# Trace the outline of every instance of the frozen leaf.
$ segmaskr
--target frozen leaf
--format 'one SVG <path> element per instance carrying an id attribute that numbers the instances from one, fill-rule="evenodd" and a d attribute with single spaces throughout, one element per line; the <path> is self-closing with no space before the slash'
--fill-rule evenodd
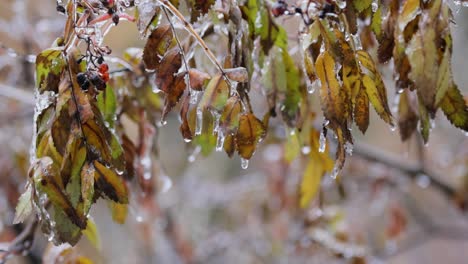
<path id="1" fill-rule="evenodd" d="M 319 189 L 321 180 L 324 174 L 332 172 L 334 161 L 329 157 L 328 150 L 321 152 L 319 150 L 320 141 L 319 143 L 320 131 L 312 130 L 310 134 L 310 147 L 309 160 L 305 169 L 302 179 L 300 187 L 300 204 L 301 208 L 306 208 L 309 203 L 316 194 Z"/>
<path id="2" fill-rule="evenodd" d="M 94 173 L 95 177 L 95 183 L 103 194 L 105 194 L 107 198 L 118 203 L 122 203 L 124 204 L 128 203 L 128 197 L 127 188 L 124 182 L 114 169 L 107 167 L 98 161 L 95 160 L 93 163 L 96 173 Z"/>
<path id="3" fill-rule="evenodd" d="M 338 81 L 337 76 L 335 72 L 335 62 L 333 58 L 327 50 L 318 56 L 315 66 L 317 74 L 320 80 L 322 85 L 320 91 L 320 96 L 322 108 L 323 113 L 327 120 L 334 121 L 341 123 L 345 121 L 345 113 L 344 108 L 345 108 L 342 96 L 340 92 L 340 85 Z"/>
<path id="4" fill-rule="evenodd" d="M 406 52 L 411 66 L 411 70 L 409 76 L 415 84 L 419 98 L 431 115 L 435 113 L 436 108 L 435 101 L 435 97 L 437 89 L 438 64 L 439 66 L 438 57 L 438 53 L 435 42 L 436 33 L 433 27 L 426 27 L 423 33 L 420 29 L 413 37 L 409 43 Z"/>
<path id="5" fill-rule="evenodd" d="M 401 31 L 403 31 L 406 26 L 409 22 L 413 20 L 420 11 L 420 0 L 407 0 L 404 4 L 401 13 L 398 18 L 398 25 Z"/>
<path id="6" fill-rule="evenodd" d="M 65 60 L 62 54 L 62 49 L 58 48 L 52 48 L 43 51 L 37 55 L 36 60 L 36 86 L 39 92 L 50 91 L 57 92 L 60 80 L 61 74 L 66 67 Z"/>
<path id="7" fill-rule="evenodd" d="M 228 156 L 228 157 L 232 157 L 236 149 L 236 145 L 235 138 L 236 140 L 235 136 L 231 135 L 232 134 L 227 134 L 225 138 L 223 146 L 224 150 Z"/>
<path id="8" fill-rule="evenodd" d="M 262 122 L 251 113 L 241 115 L 239 122 L 239 127 L 238 131 L 236 135 L 236 143 L 238 152 L 241 157 L 247 160 L 251 158 L 255 151 L 258 143 L 260 141 L 265 137 L 266 133 L 265 128 Z"/>
<path id="9" fill-rule="evenodd" d="M 168 50 L 175 45 L 175 39 L 170 25 L 162 25 L 153 30 L 146 43 L 143 53 L 143 60 L 145 64 L 146 69 L 150 70 L 154 70 L 158 69 L 161 59 L 166 52 Z M 174 59 L 173 58 L 175 50 L 171 55 L 170 59 Z M 176 69 L 180 68 L 180 66 Z"/>
<path id="10" fill-rule="evenodd" d="M 379 5 L 379 7 L 376 12 L 372 15 L 371 26 L 372 31 L 373 31 L 377 39 L 382 39 L 382 5 Z"/>
<path id="11" fill-rule="evenodd" d="M 214 110 L 220 112 L 224 109 L 225 106 L 230 93 L 230 89 L 226 81 L 220 73 L 210 80 L 199 104 L 199 107 L 205 109 Z"/>
<path id="12" fill-rule="evenodd" d="M 182 122 L 179 129 L 185 141 L 191 141 L 193 136 L 191 135 L 193 134 L 190 127 L 188 119 L 188 115 L 190 106 L 190 96 L 188 95 L 186 96 L 185 96 L 183 100 L 182 105 L 180 112 L 180 117 L 182 121 Z"/>
<path id="13" fill-rule="evenodd" d="M 101 242 L 98 230 L 96 225 L 92 219 L 88 218 L 86 229 L 83 230 L 83 233 L 92 245 L 98 250 L 102 249 L 101 248 Z"/>
<path id="14" fill-rule="evenodd" d="M 450 49 L 447 48 L 444 53 L 442 59 L 442 60 L 439 66 L 437 80 L 437 85 L 436 83 L 437 91 L 435 97 L 435 102 L 436 106 L 438 106 L 445 96 L 448 90 L 454 85 L 453 82 L 451 68 L 451 63 L 450 56 L 451 58 L 451 53 Z"/>
<path id="15" fill-rule="evenodd" d="M 356 34 L 358 29 L 357 24 L 357 13 L 354 7 L 353 2 L 355 2 L 355 0 L 345 0 L 346 2 L 346 8 L 344 9 L 344 13 L 346 17 L 346 19 L 348 23 L 349 29 L 349 33 L 354 34 Z"/>
<path id="16" fill-rule="evenodd" d="M 190 88 L 191 88 L 197 91 L 202 91 L 205 86 L 206 86 L 208 82 L 211 78 L 211 76 L 205 72 L 195 69 L 189 69 L 188 73 L 189 73 L 190 84 Z"/>
<path id="17" fill-rule="evenodd" d="M 149 0 L 140 0 L 136 5 L 136 12 L 137 26 L 140 33 L 140 34 L 145 35 L 152 24 L 158 24 L 161 11 L 160 7 L 159 9 L 159 4 L 155 1 Z"/>
<path id="18" fill-rule="evenodd" d="M 241 103 L 239 98 L 236 96 L 234 96 L 229 98 L 223 111 L 220 118 L 219 123 L 221 129 L 225 132 L 230 134 L 234 134 L 237 130 L 239 126 L 239 120 L 242 109 Z"/>
<path id="19" fill-rule="evenodd" d="M 163 90 L 166 94 L 164 107 L 163 111 L 162 120 L 165 120 L 166 115 L 167 115 L 178 102 L 183 94 L 186 88 L 186 84 L 184 75 L 182 74 L 178 74 L 172 79 L 172 83 L 169 85 L 164 85 L 164 90 Z"/>
<path id="20" fill-rule="evenodd" d="M 360 130 L 363 134 L 365 133 L 368 127 L 369 123 L 369 99 L 364 87 L 361 87 L 355 99 L 354 114 L 354 119 L 356 124 Z"/>
<path id="21" fill-rule="evenodd" d="M 88 213 L 93 202 L 95 191 L 94 181 L 96 177 L 96 172 L 94 166 L 90 163 L 86 162 L 82 167 L 81 174 L 80 172 L 81 183 L 81 187 L 80 191 L 81 195 L 83 211 L 84 213 Z"/>
<path id="22" fill-rule="evenodd" d="M 245 67 L 238 67 L 236 68 L 224 69 L 225 72 L 227 77 L 231 80 L 238 82 L 245 83 L 243 82 L 248 82 L 249 78 L 247 70 Z"/>
<path id="23" fill-rule="evenodd" d="M 454 126 L 459 128 L 465 131 L 468 131 L 468 107 L 460 91 L 456 85 L 452 85 L 442 100 L 440 106 L 447 118 Z"/>
<path id="24" fill-rule="evenodd" d="M 420 132 L 423 139 L 424 143 L 427 143 L 429 138 L 430 130 L 431 126 L 430 121 L 430 117 L 428 111 L 425 106 L 421 103 L 418 103 L 419 109 L 420 128 Z"/>
<path id="25" fill-rule="evenodd" d="M 371 103 L 376 111 L 382 119 L 386 122 L 390 124 L 392 124 L 392 119 L 390 111 L 388 107 L 387 101 L 386 97 L 383 97 L 381 90 L 386 88 L 377 88 L 376 83 L 367 75 L 363 75 L 362 80 L 362 84 L 365 88 L 367 94 Z"/>
<path id="26" fill-rule="evenodd" d="M 282 116 L 286 123 L 291 127 L 295 126 L 297 117 L 299 110 L 299 106 L 302 96 L 300 89 L 300 76 L 299 71 L 295 64 L 293 60 L 290 56 L 288 52 L 282 50 L 283 64 L 284 62 L 286 73 L 286 92 L 284 90 L 285 98 L 282 102 L 281 113 L 282 111 Z"/>
<path id="27" fill-rule="evenodd" d="M 13 224 L 18 224 L 24 222 L 25 219 L 31 214 L 32 210 L 32 188 L 30 184 L 29 183 L 25 191 L 20 197 L 17 204 L 15 213 L 15 217 L 13 221 Z"/>
<path id="28" fill-rule="evenodd" d="M 208 13 L 208 12 L 215 2 L 215 0 L 187 0 L 187 3 L 191 11 L 191 22 L 195 22 L 200 16 L 205 14 Z"/>
<path id="29" fill-rule="evenodd" d="M 202 116 L 201 120 L 197 120 L 197 122 L 202 121 L 202 127 L 201 134 L 196 136 L 194 139 L 194 143 L 201 148 L 200 151 L 202 155 L 207 156 L 212 152 L 216 145 L 217 137 L 214 131 L 214 118 L 208 109 L 202 110 Z"/>
<path id="30" fill-rule="evenodd" d="M 116 118 L 117 100 L 113 87 L 111 85 L 107 85 L 105 90 L 97 95 L 97 104 L 103 116 L 105 121 L 109 124 L 109 128 L 114 126 L 114 122 Z"/>
<path id="31" fill-rule="evenodd" d="M 410 137 L 417 128 L 418 119 L 417 115 L 411 106 L 408 96 L 409 92 L 405 89 L 400 95 L 399 103 L 398 108 L 398 123 L 400 134 L 401 140 L 404 141 L 410 138 Z"/>

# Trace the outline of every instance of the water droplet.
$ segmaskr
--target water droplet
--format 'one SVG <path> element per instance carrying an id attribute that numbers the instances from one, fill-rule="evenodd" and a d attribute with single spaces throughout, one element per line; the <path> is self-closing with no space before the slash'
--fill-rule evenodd
<path id="1" fill-rule="evenodd" d="M 392 132 L 396 131 L 397 127 L 395 124 L 391 124 L 390 127 L 390 129 Z"/>
<path id="2" fill-rule="evenodd" d="M 325 153 L 326 145 L 326 138 L 324 133 L 322 132 L 320 133 L 319 144 L 319 152 L 323 153 L 324 151 Z"/>
<path id="3" fill-rule="evenodd" d="M 184 141 L 187 143 L 191 142 L 193 140 L 190 138 L 184 138 Z"/>
<path id="4" fill-rule="evenodd" d="M 249 160 L 247 159 L 241 158 L 241 168 L 243 169 L 247 169 L 249 165 Z"/>
<path id="5" fill-rule="evenodd" d="M 202 131 L 203 113 L 203 109 L 199 107 L 197 107 L 196 111 L 196 115 L 197 119 L 196 126 L 195 135 L 200 135 Z"/>
<path id="6" fill-rule="evenodd" d="M 141 215 L 137 215 L 135 219 L 138 223 L 142 223 L 144 220 L 144 219 Z"/>

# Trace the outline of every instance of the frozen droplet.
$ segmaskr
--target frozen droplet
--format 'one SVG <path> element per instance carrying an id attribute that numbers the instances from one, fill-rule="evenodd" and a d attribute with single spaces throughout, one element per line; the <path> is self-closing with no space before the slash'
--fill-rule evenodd
<path id="1" fill-rule="evenodd" d="M 190 138 L 184 138 L 184 141 L 187 143 L 191 142 L 193 140 Z"/>
<path id="2" fill-rule="evenodd" d="M 219 123 L 221 114 L 217 113 L 219 112 L 213 111 L 211 112 L 213 117 L 214 117 L 214 123 L 213 134 L 217 132 L 218 132 L 219 128 Z"/>
<path id="3" fill-rule="evenodd" d="M 202 131 L 203 113 L 203 109 L 199 107 L 197 107 L 196 112 L 197 121 L 196 124 L 195 135 L 200 135 Z"/>
<path id="4" fill-rule="evenodd" d="M 243 169 L 247 169 L 249 165 L 249 160 L 247 159 L 241 158 L 241 168 Z"/>
<path id="5" fill-rule="evenodd" d="M 223 150 L 223 147 L 225 139 L 224 133 L 220 130 L 220 132 L 219 130 L 217 136 L 216 151 L 218 151 L 219 152 Z"/>
<path id="6" fill-rule="evenodd" d="M 310 84 L 307 88 L 308 88 L 308 93 L 311 94 L 315 92 L 315 91 L 321 87 L 321 83 L 320 79 L 316 78 L 318 79 L 315 80 L 311 83 Z"/>
<path id="7" fill-rule="evenodd" d="M 164 193 L 168 191 L 169 191 L 173 184 L 172 185 L 172 180 L 167 176 L 166 175 L 162 175 L 160 178 L 160 193 Z"/>
<path id="8" fill-rule="evenodd" d="M 351 35 L 353 40 L 354 44 L 356 50 L 362 50 L 362 45 L 361 40 L 359 34 L 355 34 L 357 35 Z"/>
<path id="9" fill-rule="evenodd" d="M 339 167 L 338 169 L 338 164 L 335 164 L 335 167 L 333 169 L 331 175 L 330 173 L 330 177 L 333 179 L 336 179 L 340 171 Z"/>
<path id="10" fill-rule="evenodd" d="M 301 148 L 301 152 L 305 155 L 309 154 L 311 150 L 311 147 L 309 146 L 304 146 Z"/>
<path id="11" fill-rule="evenodd" d="M 372 12 L 376 13 L 375 12 L 377 11 L 378 7 L 378 0 L 373 0 L 372 5 L 371 3 Z"/>
<path id="12" fill-rule="evenodd" d="M 161 127 L 166 125 L 167 124 L 167 120 L 163 119 L 165 118 L 163 116 L 160 121 L 158 123 L 158 127 Z"/>
<path id="13" fill-rule="evenodd" d="M 392 132 L 396 131 L 397 127 L 395 124 L 391 124 L 390 127 L 390 129 Z"/>
<path id="14" fill-rule="evenodd" d="M 416 178 L 416 182 L 418 186 L 422 188 L 426 188 L 429 187 L 429 186 L 431 182 L 430 178 L 426 175 L 422 174 L 420 175 Z"/>
<path id="15" fill-rule="evenodd" d="M 190 104 L 196 104 L 198 99 L 198 96 L 200 92 L 192 89 L 190 91 Z"/>
<path id="16" fill-rule="evenodd" d="M 137 215 L 135 219 L 138 223 L 142 223 L 144 220 L 144 219 L 141 215 Z"/>
<path id="17" fill-rule="evenodd" d="M 294 136 L 296 134 L 295 129 L 292 129 L 289 134 L 291 135 L 289 136 Z"/>
<path id="18" fill-rule="evenodd" d="M 353 144 L 349 142 L 347 142 L 344 144 L 344 148 L 346 152 L 349 156 L 352 156 L 353 152 Z"/>
<path id="19" fill-rule="evenodd" d="M 322 133 L 324 132 L 320 133 L 319 144 L 319 152 L 323 153 L 324 151 L 325 153 L 326 145 L 326 138 L 324 133 Z"/>

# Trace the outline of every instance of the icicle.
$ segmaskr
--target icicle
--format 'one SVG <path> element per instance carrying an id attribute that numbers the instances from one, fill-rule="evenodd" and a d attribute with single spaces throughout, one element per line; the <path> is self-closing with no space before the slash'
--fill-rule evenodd
<path id="1" fill-rule="evenodd" d="M 323 153 L 324 151 L 325 153 L 326 145 L 326 138 L 324 133 L 323 130 L 320 134 L 319 143 L 319 152 Z"/>
<path id="2" fill-rule="evenodd" d="M 217 113 L 219 112 L 213 111 L 211 112 L 213 117 L 214 117 L 214 123 L 213 134 L 217 132 L 218 132 L 219 128 L 219 123 L 221 114 Z"/>
<path id="3" fill-rule="evenodd" d="M 196 104 L 198 99 L 198 96 L 200 92 L 192 89 L 190 91 L 190 104 Z"/>
<path id="4" fill-rule="evenodd" d="M 308 81 L 311 84 L 308 84 L 307 89 L 309 94 L 313 94 L 315 91 L 321 87 L 321 83 L 320 79 L 317 78 L 317 79 L 312 82 Z"/>
<path id="5" fill-rule="evenodd" d="M 336 0 L 336 3 L 340 9 L 344 9 L 346 8 L 346 4 L 347 4 L 345 0 Z"/>
<path id="6" fill-rule="evenodd" d="M 216 151 L 220 152 L 221 151 L 223 150 L 223 146 L 225 139 L 224 133 L 220 130 L 219 129 L 217 136 Z"/>
<path id="7" fill-rule="evenodd" d="M 242 169 L 247 169 L 249 165 L 249 160 L 247 159 L 241 158 L 241 165 Z"/>
<path id="8" fill-rule="evenodd" d="M 203 113 L 203 109 L 199 107 L 197 107 L 196 111 L 196 115 L 197 119 L 196 122 L 196 126 L 195 135 L 200 135 L 202 131 Z"/>

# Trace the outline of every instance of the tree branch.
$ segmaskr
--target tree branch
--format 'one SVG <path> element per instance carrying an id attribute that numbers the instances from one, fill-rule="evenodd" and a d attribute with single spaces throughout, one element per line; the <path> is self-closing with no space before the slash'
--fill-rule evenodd
<path id="1" fill-rule="evenodd" d="M 424 162 L 420 162 L 420 164 L 413 164 L 406 161 L 394 155 L 385 152 L 375 148 L 369 145 L 360 143 L 362 144 L 355 144 L 354 148 L 353 153 L 358 156 L 369 161 L 380 163 L 389 167 L 395 169 L 399 170 L 412 179 L 414 179 L 419 176 L 423 175 L 427 176 L 430 180 L 431 185 L 437 189 L 442 193 L 448 197 L 452 198 L 456 195 L 457 191 L 452 187 L 445 183 L 439 180 L 441 177 L 434 172 L 430 170 L 423 166 Z"/>

